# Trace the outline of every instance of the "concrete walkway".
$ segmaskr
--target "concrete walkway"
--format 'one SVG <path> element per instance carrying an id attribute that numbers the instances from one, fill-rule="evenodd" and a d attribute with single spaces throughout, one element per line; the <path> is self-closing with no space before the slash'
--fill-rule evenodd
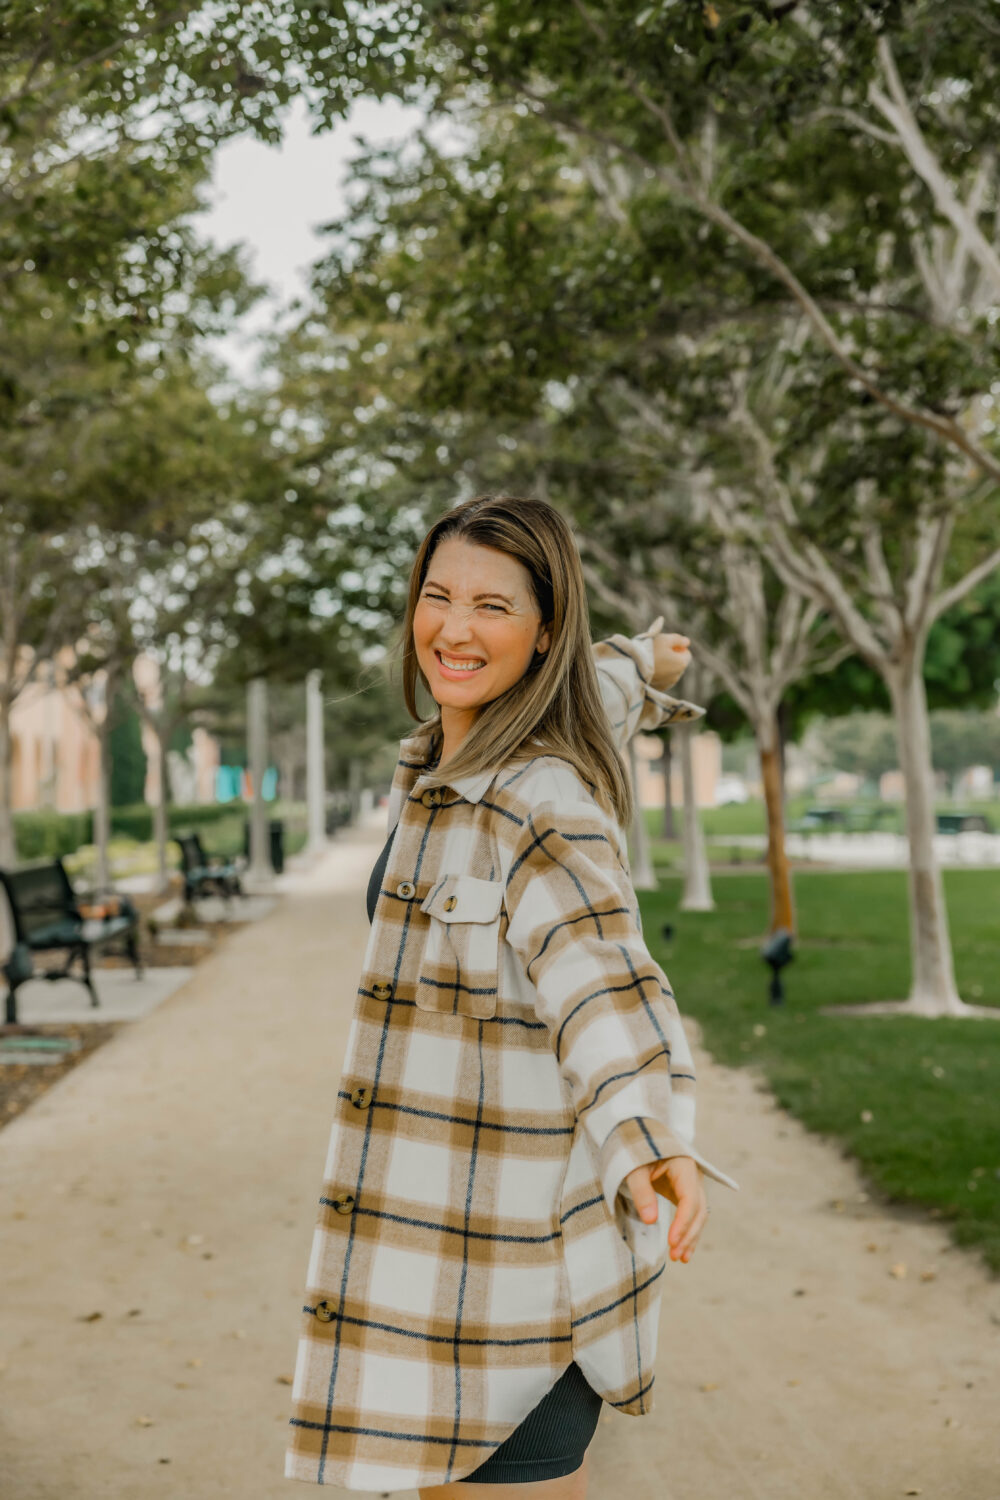
<path id="1" fill-rule="evenodd" d="M 333 1105 L 367 930 L 362 892 L 382 839 L 381 817 L 369 828 L 341 834 L 320 865 L 290 881 L 287 895 L 266 919 L 229 937 L 180 990 L 121 1033 L 0 1133 L 0 1489 L 5 1500 L 290 1499 L 302 1487 L 282 1474 L 301 1299 Z M 604 1410 L 591 1452 L 590 1500 L 877 1500 L 917 1493 L 931 1500 L 995 1500 L 1000 1490 L 1000 1289 L 934 1225 L 872 1207 L 851 1165 L 776 1109 L 751 1072 L 712 1067 L 687 1020 L 700 1076 L 700 1143 L 743 1187 L 739 1195 L 710 1182 L 711 1227 L 689 1265 L 667 1264 L 655 1413 L 641 1419 Z"/>

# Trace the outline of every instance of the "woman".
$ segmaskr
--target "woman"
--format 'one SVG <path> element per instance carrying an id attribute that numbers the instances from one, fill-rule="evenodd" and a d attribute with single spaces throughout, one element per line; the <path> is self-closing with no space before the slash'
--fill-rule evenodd
<path id="1" fill-rule="evenodd" d="M 631 797 L 619 752 L 632 733 L 702 712 L 665 694 L 685 663 L 657 631 L 590 644 L 585 586 L 574 538 L 562 515 L 541 501 L 484 497 L 459 505 L 431 527 L 414 560 L 403 632 L 405 701 L 415 720 L 417 679 L 431 691 L 440 711 L 402 742 L 389 802 L 389 840 L 372 874 L 369 936 L 337 1101 L 308 1272 L 285 1477 L 379 1492 L 419 1489 L 421 1500 L 505 1500 L 583 1500 L 587 1451 L 603 1402 L 633 1416 L 651 1412 L 659 1301 L 666 1260 L 689 1261 L 707 1217 L 702 1171 L 733 1188 L 739 1186 L 693 1148 L 694 1078 L 690 1051 L 666 976 L 645 947 L 625 852 Z M 668 1229 L 657 1211 L 657 1194 L 677 1205 Z"/>

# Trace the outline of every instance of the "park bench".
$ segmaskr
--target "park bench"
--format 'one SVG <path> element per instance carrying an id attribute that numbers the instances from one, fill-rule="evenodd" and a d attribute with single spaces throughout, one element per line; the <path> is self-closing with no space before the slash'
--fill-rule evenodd
<path id="1" fill-rule="evenodd" d="M 812 807 L 807 809 L 802 818 L 788 824 L 789 832 L 800 832 L 805 833 L 834 828 L 843 829 L 847 824 L 847 817 L 843 809 L 826 807 Z"/>
<path id="2" fill-rule="evenodd" d="M 992 827 L 990 821 L 984 814 L 978 813 L 945 812 L 936 814 L 937 832 L 945 834 L 955 834 L 972 831 L 992 833 Z"/>
<path id="3" fill-rule="evenodd" d="M 204 852 L 199 834 L 195 833 L 176 835 L 173 840 L 180 848 L 184 889 L 184 900 L 188 903 L 203 895 L 220 894 L 228 904 L 234 894 L 243 897 L 245 893 L 242 887 L 239 868 L 235 863 L 210 857 Z"/>
<path id="4" fill-rule="evenodd" d="M 143 973 L 137 939 L 139 915 L 129 897 L 115 893 L 92 893 L 88 898 L 76 895 L 60 858 L 49 863 L 12 870 L 0 870 L 0 881 L 7 896 L 13 930 L 13 947 L 2 969 L 8 983 L 5 1023 L 17 1025 L 17 990 L 27 979 L 42 978 L 52 981 L 68 977 L 84 984 L 90 993 L 92 1007 L 99 1003 L 91 974 L 90 953 L 119 938 L 139 977 Z M 59 951 L 66 953 L 62 967 L 36 970 L 35 955 Z M 71 972 L 78 961 L 83 973 Z"/>

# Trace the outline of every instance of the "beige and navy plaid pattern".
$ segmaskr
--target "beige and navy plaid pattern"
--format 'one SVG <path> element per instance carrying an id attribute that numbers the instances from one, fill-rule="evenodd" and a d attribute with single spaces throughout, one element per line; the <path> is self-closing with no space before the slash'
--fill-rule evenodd
<path id="1" fill-rule="evenodd" d="M 425 786 L 431 737 L 425 729 L 403 740 L 389 801 L 388 826 L 396 829 L 368 941 L 338 1093 L 307 1277 L 293 1386 L 285 1477 L 361 1490 L 407 1490 L 458 1480 L 471 1473 L 543 1397 L 574 1358 L 604 1401 L 632 1416 L 652 1411 L 657 1330 L 670 1215 L 664 1198 L 656 1225 L 641 1222 L 623 1179 L 634 1167 L 676 1154 L 692 1155 L 718 1182 L 738 1187 L 693 1147 L 695 1077 L 689 1048 L 668 980 L 644 944 L 622 831 L 567 762 L 546 754 L 437 788 Z M 652 647 L 648 635 L 611 637 L 593 647 L 606 707 L 621 746 L 637 731 L 702 712 L 651 687 Z"/>

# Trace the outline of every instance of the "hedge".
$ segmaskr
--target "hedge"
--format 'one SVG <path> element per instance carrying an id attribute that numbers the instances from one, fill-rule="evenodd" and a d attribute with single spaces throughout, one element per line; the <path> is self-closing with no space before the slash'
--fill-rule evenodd
<path id="1" fill-rule="evenodd" d="M 49 810 L 15 812 L 13 819 L 16 852 L 19 861 L 29 861 L 68 855 L 85 845 L 93 844 L 93 815 L 91 811 L 76 813 L 61 813 Z M 184 806 L 171 806 L 168 810 L 169 828 L 186 830 L 216 823 L 235 814 L 246 816 L 247 808 L 240 802 Z M 111 809 L 111 835 L 128 837 L 140 842 L 152 841 L 153 835 L 153 810 L 144 804 Z"/>

